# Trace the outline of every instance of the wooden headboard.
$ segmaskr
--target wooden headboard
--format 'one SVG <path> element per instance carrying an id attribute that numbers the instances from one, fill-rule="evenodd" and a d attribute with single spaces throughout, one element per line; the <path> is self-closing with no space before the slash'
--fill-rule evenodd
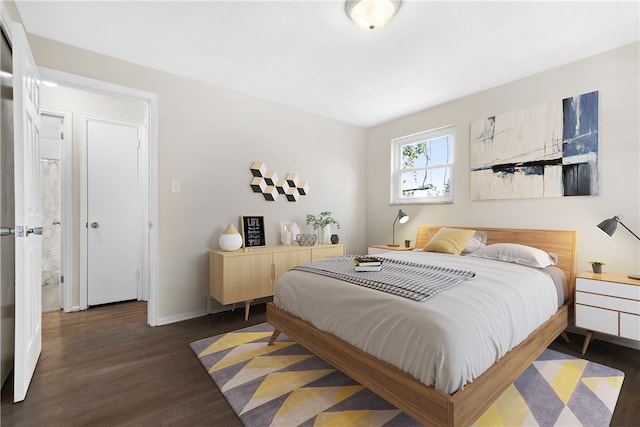
<path id="1" fill-rule="evenodd" d="M 519 229 L 494 228 L 472 227 L 445 226 L 449 228 L 461 228 L 472 229 L 478 231 L 483 231 L 487 233 L 487 244 L 502 243 L 512 243 L 530 246 L 549 252 L 552 252 L 558 255 L 558 261 L 557 266 L 565 272 L 571 292 L 570 294 L 572 298 L 576 273 L 576 255 L 577 231 L 555 230 Z M 422 248 L 428 241 L 431 235 L 435 234 L 442 226 L 419 226 L 416 238 L 416 248 Z"/>

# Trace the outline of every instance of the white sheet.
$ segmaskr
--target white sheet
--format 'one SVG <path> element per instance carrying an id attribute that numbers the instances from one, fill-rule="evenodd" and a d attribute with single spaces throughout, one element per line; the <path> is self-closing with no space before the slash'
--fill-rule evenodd
<path id="1" fill-rule="evenodd" d="M 283 275 L 277 284 L 274 299 L 275 305 L 352 344 L 360 349 L 405 371 L 426 384 L 446 393 L 452 394 L 481 374 L 554 314 L 557 309 L 556 288 L 551 278 L 540 269 L 491 260 L 417 251 L 410 251 L 376 256 L 406 259 L 411 261 L 470 270 L 476 272 L 476 277 L 441 293 L 424 302 L 417 302 L 315 274 L 292 270 Z"/>

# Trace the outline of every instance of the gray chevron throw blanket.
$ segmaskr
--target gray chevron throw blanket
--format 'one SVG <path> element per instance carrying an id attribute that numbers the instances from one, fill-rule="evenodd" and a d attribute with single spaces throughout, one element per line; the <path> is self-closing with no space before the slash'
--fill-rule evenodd
<path id="1" fill-rule="evenodd" d="M 383 261 L 381 270 L 376 272 L 357 272 L 354 268 L 354 256 L 340 256 L 324 260 L 297 266 L 292 269 L 339 279 L 343 281 L 419 301 L 427 300 L 440 292 L 455 286 L 464 281 L 475 277 L 475 272 L 385 258 Z"/>

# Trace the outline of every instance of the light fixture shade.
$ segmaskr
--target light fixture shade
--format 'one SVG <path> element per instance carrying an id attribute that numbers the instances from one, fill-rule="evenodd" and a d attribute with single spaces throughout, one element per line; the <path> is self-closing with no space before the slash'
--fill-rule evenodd
<path id="1" fill-rule="evenodd" d="M 401 210 L 399 210 L 398 217 L 398 222 L 402 224 L 406 223 L 410 218 L 408 215 Z"/>
<path id="2" fill-rule="evenodd" d="M 360 27 L 366 30 L 374 30 L 383 26 L 395 15 L 400 6 L 400 0 L 347 0 L 345 6 L 345 10 L 350 19 Z"/>
<path id="3" fill-rule="evenodd" d="M 610 218 L 603 221 L 599 224 L 596 226 L 600 229 L 605 233 L 610 236 L 611 236 L 615 233 L 619 219 L 617 216 L 612 217 L 614 218 Z"/>

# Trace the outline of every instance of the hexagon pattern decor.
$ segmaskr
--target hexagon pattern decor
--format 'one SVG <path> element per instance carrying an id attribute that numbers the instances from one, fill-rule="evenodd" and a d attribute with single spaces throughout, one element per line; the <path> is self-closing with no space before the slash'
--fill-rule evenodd
<path id="1" fill-rule="evenodd" d="M 284 195 L 287 200 L 291 202 L 295 202 L 302 196 L 309 194 L 309 186 L 307 182 L 300 180 L 296 173 L 287 173 L 285 178 L 280 179 L 275 171 L 269 171 L 264 163 L 265 162 L 255 161 L 249 166 L 253 177 L 251 181 L 250 186 L 253 192 L 262 194 L 266 201 L 275 201 L 279 195 Z"/>

